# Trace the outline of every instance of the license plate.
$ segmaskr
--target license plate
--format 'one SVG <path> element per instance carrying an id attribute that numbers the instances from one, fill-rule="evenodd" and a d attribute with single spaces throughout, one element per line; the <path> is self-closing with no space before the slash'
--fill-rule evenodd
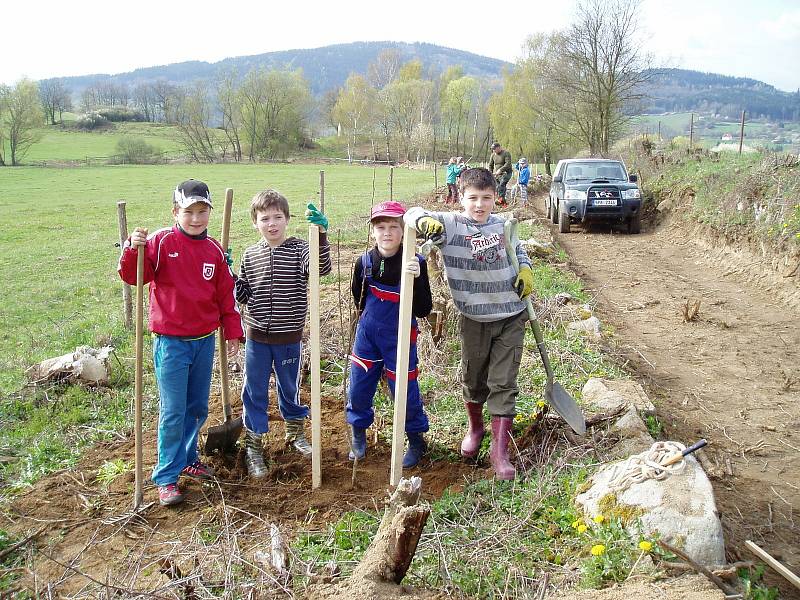
<path id="1" fill-rule="evenodd" d="M 617 200 L 615 199 L 596 199 L 592 201 L 595 206 L 617 206 Z"/>

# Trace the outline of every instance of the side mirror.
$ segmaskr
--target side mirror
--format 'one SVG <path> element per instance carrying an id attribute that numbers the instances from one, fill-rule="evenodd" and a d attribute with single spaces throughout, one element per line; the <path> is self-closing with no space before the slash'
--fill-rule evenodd
<path id="1" fill-rule="evenodd" d="M 558 175 L 557 175 L 552 178 L 553 183 L 561 183 L 563 179 L 562 180 L 562 176 Z"/>
<path id="2" fill-rule="evenodd" d="M 629 181 L 632 183 L 636 183 L 638 179 L 637 175 L 635 174 L 631 174 L 629 177 Z"/>

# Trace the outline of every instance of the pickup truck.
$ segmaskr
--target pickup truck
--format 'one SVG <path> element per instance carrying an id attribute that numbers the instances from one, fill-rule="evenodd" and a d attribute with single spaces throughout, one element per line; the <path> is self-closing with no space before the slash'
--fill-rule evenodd
<path id="1" fill-rule="evenodd" d="M 558 223 L 560 233 L 570 233 L 571 223 L 610 222 L 626 224 L 628 233 L 637 234 L 641 231 L 641 211 L 642 195 L 637 183 L 637 175 L 629 175 L 622 161 L 607 159 L 590 159 L 567 159 L 558 161 L 546 203 L 547 214 L 553 223 Z"/>

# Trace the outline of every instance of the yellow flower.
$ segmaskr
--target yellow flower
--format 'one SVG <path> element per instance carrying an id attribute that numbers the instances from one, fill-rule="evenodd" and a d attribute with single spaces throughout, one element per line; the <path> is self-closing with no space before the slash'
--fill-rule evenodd
<path id="1" fill-rule="evenodd" d="M 594 556 L 601 556 L 605 551 L 605 546 L 601 544 L 598 544 L 591 547 L 591 554 Z"/>
<path id="2" fill-rule="evenodd" d="M 652 548 L 652 543 L 648 541 L 640 541 L 638 545 L 639 549 L 643 551 L 644 552 L 649 552 Z"/>
<path id="3" fill-rule="evenodd" d="M 580 524 L 579 526 L 578 524 L 577 530 L 579 533 L 583 533 L 587 531 L 588 527 L 584 524 Z"/>
<path id="4" fill-rule="evenodd" d="M 605 518 L 603 515 L 598 515 L 594 517 L 593 520 L 595 523 L 600 524 L 604 522 Z"/>
<path id="5" fill-rule="evenodd" d="M 539 400 L 536 405 L 539 409 L 544 408 L 546 405 L 545 401 L 541 400 Z"/>
<path id="6" fill-rule="evenodd" d="M 514 422 L 519 423 L 523 421 L 523 419 L 522 415 L 516 415 L 514 418 Z"/>
<path id="7" fill-rule="evenodd" d="M 573 521 L 571 525 L 573 528 L 577 528 L 580 524 L 580 521 L 576 520 L 574 521 Z"/>

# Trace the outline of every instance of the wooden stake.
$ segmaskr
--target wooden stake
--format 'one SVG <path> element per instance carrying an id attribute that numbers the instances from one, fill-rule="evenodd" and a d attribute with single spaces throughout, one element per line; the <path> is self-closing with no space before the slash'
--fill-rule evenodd
<path id="1" fill-rule="evenodd" d="M 390 167 L 389 176 L 389 201 L 393 200 L 393 167 Z"/>
<path id="2" fill-rule="evenodd" d="M 137 275 L 136 298 L 135 333 L 135 394 L 134 409 L 135 431 L 135 488 L 133 504 L 134 510 L 138 509 L 143 499 L 142 485 L 143 481 L 142 430 L 142 403 L 143 371 L 143 290 L 145 246 L 138 246 L 137 251 Z"/>
<path id="3" fill-rule="evenodd" d="M 230 392 L 228 368 L 227 345 L 222 326 L 217 331 L 218 364 L 221 386 L 221 395 L 223 406 L 225 423 L 227 423 L 232 417 L 231 413 Z M 226 187 L 225 194 L 225 202 L 223 212 L 222 234 L 220 241 L 224 252 L 227 252 L 229 239 L 230 226 L 233 198 L 233 189 Z"/>
<path id="4" fill-rule="evenodd" d="M 133 311 L 132 306 L 131 287 L 128 283 L 123 283 L 123 307 L 124 325 L 127 330 L 133 327 L 133 319 L 132 315 Z M 117 204 L 118 221 L 119 231 L 120 247 L 121 249 L 128 237 L 126 210 L 126 202 L 121 200 Z"/>
<path id="5" fill-rule="evenodd" d="M 745 117 L 745 111 L 743 109 L 741 116 L 740 137 L 738 153 L 740 156 L 742 152 L 743 142 L 744 131 Z"/>
<path id="6" fill-rule="evenodd" d="M 319 173 L 320 177 L 319 197 L 320 207 L 320 212 L 325 213 L 325 179 L 324 177 L 325 171 L 321 169 Z"/>
<path id="7" fill-rule="evenodd" d="M 310 340 L 311 392 L 312 448 L 312 489 L 320 488 L 321 484 L 321 407 L 320 390 L 321 386 L 320 365 L 320 307 L 319 302 L 320 272 L 319 255 L 320 243 L 319 239 L 320 231 L 318 226 L 310 224 L 308 233 L 309 245 L 309 274 Z"/>
<path id="8" fill-rule="evenodd" d="M 411 325 L 414 277 L 403 268 L 400 283 L 400 298 L 394 403 L 392 455 L 390 479 L 390 483 L 393 487 L 398 485 L 402 476 L 402 461 L 403 455 L 407 399 Z M 412 227 L 406 225 L 404 231 L 402 267 L 414 258 L 416 233 Z"/>
<path id="9" fill-rule="evenodd" d="M 800 589 L 800 578 L 781 563 L 753 542 L 749 540 L 745 540 L 745 545 L 748 549 L 771 567 L 797 588 Z"/>
<path id="10" fill-rule="evenodd" d="M 690 124 L 690 137 L 689 150 L 693 149 L 693 113 L 691 113 Z"/>

